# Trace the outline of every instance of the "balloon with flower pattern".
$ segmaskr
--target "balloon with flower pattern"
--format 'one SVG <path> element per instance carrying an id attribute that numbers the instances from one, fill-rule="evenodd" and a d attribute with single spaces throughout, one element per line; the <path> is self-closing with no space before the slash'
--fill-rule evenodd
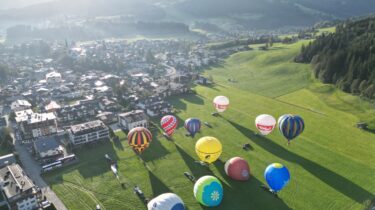
<path id="1" fill-rule="evenodd" d="M 223 187 L 221 183 L 216 177 L 212 176 L 204 176 L 197 180 L 194 186 L 194 195 L 197 201 L 203 205 L 209 207 L 219 206 L 223 198 Z"/>

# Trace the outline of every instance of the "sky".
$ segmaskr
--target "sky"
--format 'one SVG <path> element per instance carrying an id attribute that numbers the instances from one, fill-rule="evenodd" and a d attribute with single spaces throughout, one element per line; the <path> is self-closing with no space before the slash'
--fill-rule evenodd
<path id="1" fill-rule="evenodd" d="M 52 0 L 0 0 L 0 10 L 3 10 L 13 8 L 18 8 L 27 6 L 35 4 L 40 3 L 51 1 L 54 1 Z"/>

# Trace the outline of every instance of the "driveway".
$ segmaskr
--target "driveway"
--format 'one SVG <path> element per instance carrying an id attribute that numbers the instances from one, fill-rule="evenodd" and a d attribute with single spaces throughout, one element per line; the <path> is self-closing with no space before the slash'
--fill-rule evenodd
<path id="1" fill-rule="evenodd" d="M 48 200 L 53 203 L 58 210 L 67 210 L 67 209 L 63 203 L 42 178 L 40 175 L 41 167 L 37 161 L 35 161 L 28 150 L 26 145 L 22 145 L 18 143 L 21 141 L 16 141 L 15 146 L 15 148 L 19 155 L 20 161 L 22 162 L 22 166 L 27 175 L 31 178 L 37 186 L 39 186 L 42 191 L 44 196 L 46 196 L 47 200 Z"/>

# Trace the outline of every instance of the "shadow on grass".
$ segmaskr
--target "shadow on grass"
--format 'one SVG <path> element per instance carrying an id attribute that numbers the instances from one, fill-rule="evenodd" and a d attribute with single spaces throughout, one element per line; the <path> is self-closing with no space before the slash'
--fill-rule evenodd
<path id="1" fill-rule="evenodd" d="M 173 191 L 157 177 L 153 172 L 149 171 L 148 171 L 151 187 L 152 189 L 153 197 L 159 196 L 161 194 L 171 192 Z"/>
<path id="2" fill-rule="evenodd" d="M 142 160 L 146 161 L 144 162 L 149 162 L 155 160 L 165 157 L 169 152 L 161 143 L 160 141 L 162 140 L 166 140 L 163 138 L 159 139 L 159 138 L 155 136 L 155 137 L 151 143 L 150 144 L 149 148 L 146 149 L 141 155 Z"/>
<path id="3" fill-rule="evenodd" d="M 112 140 L 115 147 L 120 150 L 123 151 L 124 151 L 124 148 L 121 142 L 119 137 L 115 136 L 117 137 L 113 138 L 113 140 Z"/>
<path id="4" fill-rule="evenodd" d="M 177 150 L 181 156 L 185 163 L 189 169 L 192 175 L 197 179 L 202 176 L 210 174 L 212 174 L 212 173 L 209 169 L 209 168 L 202 166 L 198 163 L 196 162 L 197 160 L 192 157 L 187 153 L 177 144 L 175 144 Z"/>
<path id="5" fill-rule="evenodd" d="M 374 196 L 372 193 L 361 187 L 344 177 L 318 164 L 299 155 L 294 153 L 287 150 L 283 147 L 275 143 L 269 139 L 263 136 L 255 135 L 253 131 L 241 125 L 227 119 L 228 122 L 244 135 L 246 136 L 253 142 L 267 151 L 287 161 L 292 162 L 298 164 L 306 170 L 322 181 L 343 194 L 359 203 L 362 203 L 368 199 L 372 199 Z"/>
<path id="6" fill-rule="evenodd" d="M 186 95 L 186 97 L 183 97 L 184 100 L 188 102 L 193 104 L 202 105 L 204 104 L 204 100 L 203 96 L 197 95 L 199 94 L 188 94 L 190 95 Z"/>
<path id="7" fill-rule="evenodd" d="M 106 172 L 110 169 L 110 167 L 105 157 L 105 154 L 108 154 L 111 158 L 112 160 L 116 161 L 119 159 L 112 143 L 108 142 L 102 142 L 104 143 L 95 144 L 88 148 L 86 147 L 81 148 L 76 154 L 79 159 L 79 164 L 83 162 L 84 166 L 78 168 L 79 173 L 86 179 L 87 178 L 91 178 L 96 176 L 101 175 Z"/>

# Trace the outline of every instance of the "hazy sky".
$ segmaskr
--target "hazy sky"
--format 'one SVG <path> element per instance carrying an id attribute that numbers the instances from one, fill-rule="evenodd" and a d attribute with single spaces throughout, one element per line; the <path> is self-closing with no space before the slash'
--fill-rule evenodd
<path id="1" fill-rule="evenodd" d="M 12 8 L 17 8 L 27 6 L 38 3 L 46 2 L 50 1 L 54 1 L 52 0 L 0 0 L 0 10 Z"/>

